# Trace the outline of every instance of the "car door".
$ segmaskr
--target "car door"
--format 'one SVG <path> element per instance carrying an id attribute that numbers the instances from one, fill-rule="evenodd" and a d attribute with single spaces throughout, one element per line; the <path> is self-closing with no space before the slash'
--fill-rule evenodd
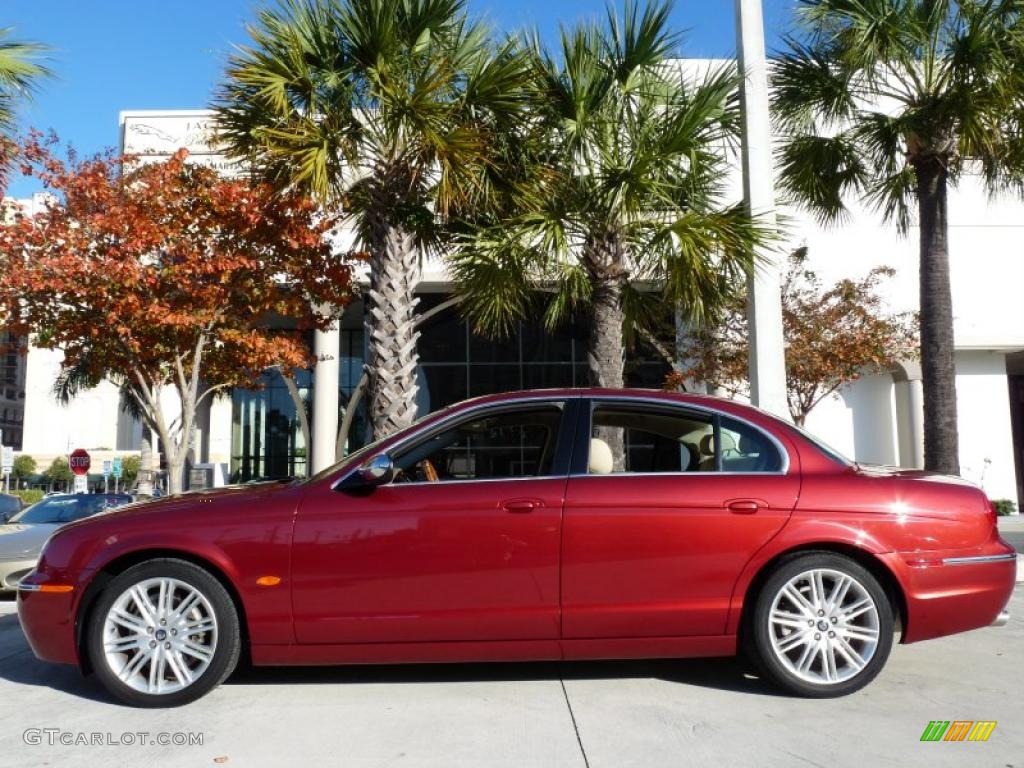
<path id="1" fill-rule="evenodd" d="M 492 640 L 555 640 L 559 630 L 559 552 L 562 512 L 577 401 L 552 400 L 474 409 L 397 445 L 391 452 L 396 478 L 385 484 L 369 487 L 354 475 L 334 489 L 328 485 L 315 488 L 303 502 L 296 517 L 293 551 L 293 602 L 296 636 L 299 643 L 445 642 Z"/>
<path id="2" fill-rule="evenodd" d="M 754 426 L 726 416 L 667 403 L 609 400 L 592 402 L 580 418 L 576 461 L 567 487 L 563 539 L 563 637 L 567 639 L 723 635 L 733 586 L 744 564 L 787 522 L 799 493 L 799 473 L 782 445 Z"/>

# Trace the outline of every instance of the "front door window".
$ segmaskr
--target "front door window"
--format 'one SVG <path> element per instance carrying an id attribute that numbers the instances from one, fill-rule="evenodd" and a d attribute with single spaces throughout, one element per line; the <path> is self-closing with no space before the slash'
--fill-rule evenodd
<path id="1" fill-rule="evenodd" d="M 550 476 L 552 470 L 562 410 L 552 405 L 525 410 L 483 414 L 466 420 L 432 435 L 395 456 L 396 483 L 510 479 Z"/>

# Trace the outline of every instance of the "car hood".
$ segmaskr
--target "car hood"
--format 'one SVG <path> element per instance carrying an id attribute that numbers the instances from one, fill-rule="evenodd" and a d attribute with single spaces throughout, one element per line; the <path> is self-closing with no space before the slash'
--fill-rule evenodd
<path id="1" fill-rule="evenodd" d="M 255 501 L 295 486 L 290 482 L 273 483 L 269 482 L 253 485 L 239 485 L 199 491 L 191 491 L 176 495 L 141 501 L 109 509 L 98 514 L 73 523 L 69 527 L 85 526 L 94 522 L 107 521 L 112 519 L 125 521 L 141 517 L 172 515 L 185 510 L 194 510 L 200 507 L 212 509 L 220 508 L 227 504 L 245 510 L 249 501 Z"/>
<path id="2" fill-rule="evenodd" d="M 15 523 L 0 525 L 0 560 L 15 560 L 38 556 L 44 544 L 51 534 L 61 526 L 54 524 L 25 524 Z"/>

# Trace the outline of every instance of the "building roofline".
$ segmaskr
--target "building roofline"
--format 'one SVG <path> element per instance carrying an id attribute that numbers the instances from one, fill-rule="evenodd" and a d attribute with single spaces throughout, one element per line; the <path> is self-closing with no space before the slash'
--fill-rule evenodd
<path id="1" fill-rule="evenodd" d="M 119 125 L 123 126 L 127 118 L 137 117 L 182 117 L 191 115 L 207 117 L 213 115 L 214 111 L 208 108 L 195 108 L 193 109 L 174 109 L 152 110 L 121 110 L 119 113 Z"/>

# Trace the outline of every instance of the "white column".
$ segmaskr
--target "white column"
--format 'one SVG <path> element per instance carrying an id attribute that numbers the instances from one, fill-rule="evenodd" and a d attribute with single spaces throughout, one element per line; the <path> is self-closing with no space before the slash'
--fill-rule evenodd
<path id="1" fill-rule="evenodd" d="M 923 469 L 924 465 L 923 394 L 923 384 L 920 378 L 907 380 L 909 435 L 911 452 L 910 457 L 912 468 Z"/>
<path id="2" fill-rule="evenodd" d="M 312 439 L 312 469 L 314 473 L 326 468 L 334 463 L 336 441 L 338 428 L 340 332 L 336 324 L 325 331 L 316 331 L 314 337 L 314 350 L 317 360 L 314 370 Z"/>
<path id="3" fill-rule="evenodd" d="M 232 398 L 228 395 L 222 394 L 211 396 L 208 448 L 208 461 L 226 465 L 230 465 L 232 446 L 232 423 L 233 407 Z"/>
<path id="4" fill-rule="evenodd" d="M 924 435 L 923 422 L 924 418 L 922 377 L 920 364 L 914 360 L 906 360 L 899 363 L 892 372 L 895 393 L 899 457 L 900 466 L 907 468 L 923 469 L 924 464 Z"/>
<path id="5" fill-rule="evenodd" d="M 738 62 L 743 81 L 741 92 L 744 202 L 751 213 L 758 216 L 763 225 L 774 230 L 776 224 L 767 72 L 761 0 L 735 0 Z M 780 265 L 776 255 L 765 248 L 761 253 L 762 262 L 748 282 L 748 303 L 747 310 L 750 341 L 749 373 L 752 403 L 789 420 L 786 394 L 784 348 L 780 290 Z"/>

